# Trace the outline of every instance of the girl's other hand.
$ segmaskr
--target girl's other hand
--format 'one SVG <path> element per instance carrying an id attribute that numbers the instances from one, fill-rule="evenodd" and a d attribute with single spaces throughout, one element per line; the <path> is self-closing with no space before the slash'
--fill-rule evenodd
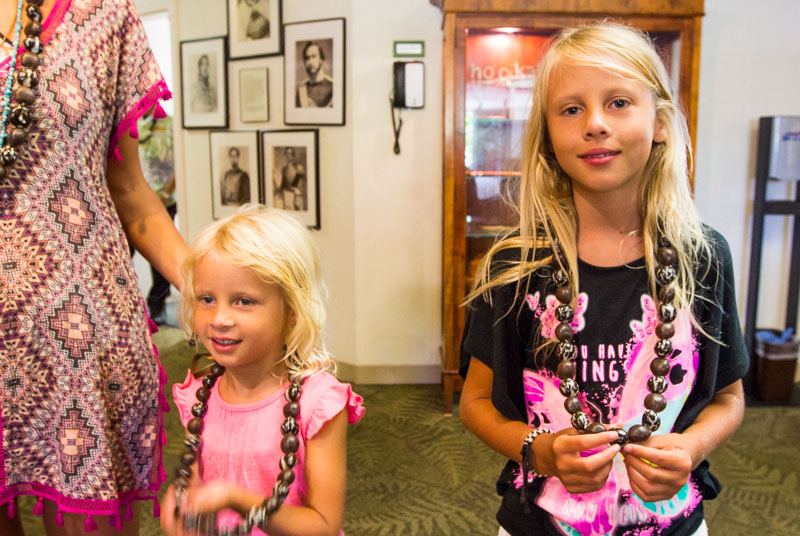
<path id="1" fill-rule="evenodd" d="M 203 484 L 190 492 L 188 496 L 186 510 L 198 514 L 214 513 L 233 506 L 233 497 L 236 492 L 236 487 L 222 480 L 217 479 Z"/>
<path id="2" fill-rule="evenodd" d="M 169 536 L 179 536 L 180 532 L 179 533 L 180 520 L 174 515 L 176 502 L 175 489 L 175 485 L 170 485 L 161 502 L 161 507 L 163 511 L 160 517 L 160 525 L 163 533 Z"/>
<path id="3" fill-rule="evenodd" d="M 647 441 L 638 444 L 630 443 L 624 447 L 624 460 L 632 489 L 643 501 L 652 502 L 670 499 L 687 483 L 693 464 L 690 447 L 682 434 L 671 433 L 651 436 Z"/>
<path id="4" fill-rule="evenodd" d="M 549 452 L 552 461 L 553 473 L 570 493 L 576 494 L 593 492 L 602 488 L 606 481 L 611 470 L 613 457 L 620 451 L 619 445 L 608 445 L 619 437 L 616 432 L 605 432 L 597 434 L 580 434 L 572 427 L 559 431 L 551 440 L 547 434 L 539 436 L 535 441 L 544 438 L 550 439 Z"/>

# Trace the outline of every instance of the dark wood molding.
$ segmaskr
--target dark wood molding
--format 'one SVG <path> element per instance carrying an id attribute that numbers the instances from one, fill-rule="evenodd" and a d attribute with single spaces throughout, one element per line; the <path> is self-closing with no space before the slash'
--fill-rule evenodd
<path id="1" fill-rule="evenodd" d="M 429 0 L 435 5 L 446 12 L 508 12 L 531 13 L 592 14 L 626 15 L 651 14 L 661 16 L 702 16 L 704 12 L 704 0 Z"/>

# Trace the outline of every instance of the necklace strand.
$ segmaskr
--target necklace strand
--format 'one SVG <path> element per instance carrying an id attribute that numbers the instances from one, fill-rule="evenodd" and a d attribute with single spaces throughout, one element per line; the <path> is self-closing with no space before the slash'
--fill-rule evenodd
<path id="1" fill-rule="evenodd" d="M 650 371 L 654 374 L 649 379 L 647 385 L 649 392 L 644 401 L 645 410 L 640 424 L 631 426 L 627 432 L 620 428 L 612 428 L 618 435 L 617 443 L 622 447 L 628 442 L 643 442 L 660 427 L 661 422 L 658 414 L 666 408 L 666 400 L 663 395 L 669 385 L 668 376 L 671 366 L 668 357 L 676 357 L 671 339 L 675 332 L 674 321 L 678 313 L 672 302 L 676 294 L 672 283 L 677 275 L 674 265 L 677 258 L 677 252 L 664 237 L 659 237 L 656 258 L 659 263 L 655 272 L 659 304 L 657 310 L 659 322 L 654 330 L 658 339 L 654 346 L 655 357 L 650 364 Z M 552 265 L 553 269 L 552 280 L 556 287 L 556 297 L 560 304 L 554 313 L 560 324 L 556 327 L 555 334 L 557 339 L 556 354 L 560 360 L 556 373 L 561 382 L 558 390 L 566 397 L 564 407 L 571 415 L 571 425 L 581 433 L 600 433 L 607 430 L 601 422 L 593 422 L 583 410 L 579 387 L 575 380 L 577 347 L 574 341 L 575 334 L 570 324 L 575 314 L 570 304 L 573 296 L 568 275 L 568 262 L 560 245 L 556 239 L 552 244 L 553 256 Z"/>
<path id="2" fill-rule="evenodd" d="M 10 106 L 14 74 L 19 47 L 20 36 L 22 25 L 22 14 L 23 0 L 18 0 L 15 18 L 12 28 L 13 28 L 14 38 L 12 44 L 12 53 L 9 59 L 9 68 L 4 92 L 2 114 L 2 119 L 0 123 L 0 146 L 1 148 L 7 136 L 6 129 Z"/>
<path id="3" fill-rule="evenodd" d="M 255 526 L 265 531 L 268 519 L 280 506 L 288 496 L 290 487 L 295 478 L 293 469 L 297 462 L 296 452 L 300 445 L 298 437 L 299 429 L 297 420 L 300 414 L 301 381 L 291 377 L 291 382 L 284 394 L 286 401 L 283 410 L 285 419 L 281 426 L 282 439 L 280 445 L 283 454 L 279 466 L 281 471 L 270 496 L 259 505 L 252 507 L 238 527 L 220 530 L 216 528 L 216 515 L 188 514 L 184 516 L 184 528 L 191 533 L 212 534 L 219 536 L 231 536 L 248 535 Z M 181 505 L 186 496 L 192 473 L 192 465 L 198 458 L 198 452 L 202 444 L 203 418 L 207 411 L 212 388 L 225 371 L 223 366 L 213 363 L 195 394 L 198 401 L 191 408 L 192 417 L 187 424 L 188 434 L 184 442 L 186 449 L 180 458 L 180 464 L 176 471 L 175 488 L 176 497 L 174 514 L 175 520 L 179 519 Z"/>
<path id="4" fill-rule="evenodd" d="M 40 36 L 42 29 L 42 16 L 40 8 L 45 0 L 27 0 L 25 12 L 29 20 L 24 27 L 25 38 L 21 41 L 26 51 L 19 55 L 22 21 L 23 0 L 18 0 L 13 52 L 9 60 L 9 69 L 6 81 L 0 121 L 0 180 L 6 177 L 6 168 L 14 164 L 18 157 L 18 148 L 27 138 L 29 129 L 33 122 L 32 106 L 36 98 L 35 90 L 39 81 L 37 70 L 41 63 L 40 58 L 43 48 Z M 17 69 L 17 60 L 20 64 Z"/>

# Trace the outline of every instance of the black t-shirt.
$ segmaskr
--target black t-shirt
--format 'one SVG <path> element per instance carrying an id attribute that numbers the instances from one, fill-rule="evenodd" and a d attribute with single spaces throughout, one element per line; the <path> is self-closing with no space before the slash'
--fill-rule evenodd
<path id="1" fill-rule="evenodd" d="M 584 408 L 595 421 L 637 424 L 641 417 L 655 338 L 653 331 L 657 321 L 654 302 L 648 295 L 648 279 L 643 259 L 621 267 L 601 268 L 579 262 L 580 293 L 572 325 L 578 350 L 576 379 L 585 395 Z M 544 267 L 524 281 L 495 288 L 491 293 L 491 302 L 479 297 L 469 305 L 462 344 L 460 373 L 465 377 L 472 355 L 493 370 L 492 402 L 505 417 L 557 430 L 571 426 L 553 371 L 553 359 L 540 349 L 558 323 L 554 316 L 555 300 L 550 267 Z M 644 504 L 630 491 L 619 456 L 606 493 L 570 496 L 556 478 L 534 480 L 530 486 L 531 514 L 524 514 L 521 506 L 519 465 L 509 460 L 497 483 L 498 493 L 504 497 L 497 517 L 502 526 L 513 535 L 567 533 L 556 526 L 565 522 L 584 534 L 629 534 L 650 526 L 662 535 L 691 534 L 702 522 L 702 500 L 716 497 L 720 487 L 704 462 L 692 472 L 690 483 L 671 500 Z M 698 291 L 693 316 L 718 343 L 691 327 L 688 314 L 679 311 L 673 343 L 680 353 L 673 356 L 667 409 L 660 414 L 662 425 L 658 433 L 681 432 L 689 426 L 718 390 L 740 379 L 749 368 L 736 308 L 730 252 L 720 234 L 709 230 L 713 260 L 697 270 Z M 506 249 L 492 263 L 498 267 L 520 253 Z"/>

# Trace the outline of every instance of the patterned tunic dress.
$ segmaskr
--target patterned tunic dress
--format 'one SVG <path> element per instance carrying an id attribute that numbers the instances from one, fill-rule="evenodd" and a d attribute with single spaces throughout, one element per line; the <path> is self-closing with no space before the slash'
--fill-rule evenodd
<path id="1" fill-rule="evenodd" d="M 41 513 L 44 498 L 55 501 L 59 512 L 85 513 L 87 528 L 94 524 L 90 515 L 112 515 L 112 524 L 119 524 L 119 512 L 136 499 L 155 499 L 164 476 L 161 461 L 165 377 L 154 352 L 147 319 L 123 231 L 106 184 L 106 165 L 108 156 L 119 158 L 118 140 L 146 110 L 170 94 L 152 55 L 132 0 L 58 0 L 44 23 L 42 63 L 36 101 L 33 106 L 34 123 L 16 161 L 0 184 L 0 505 L 6 504 L 13 515 L 13 497 L 26 493 L 40 497 L 33 513 Z M 6 81 L 9 60 L 0 65 L 0 81 Z"/>

